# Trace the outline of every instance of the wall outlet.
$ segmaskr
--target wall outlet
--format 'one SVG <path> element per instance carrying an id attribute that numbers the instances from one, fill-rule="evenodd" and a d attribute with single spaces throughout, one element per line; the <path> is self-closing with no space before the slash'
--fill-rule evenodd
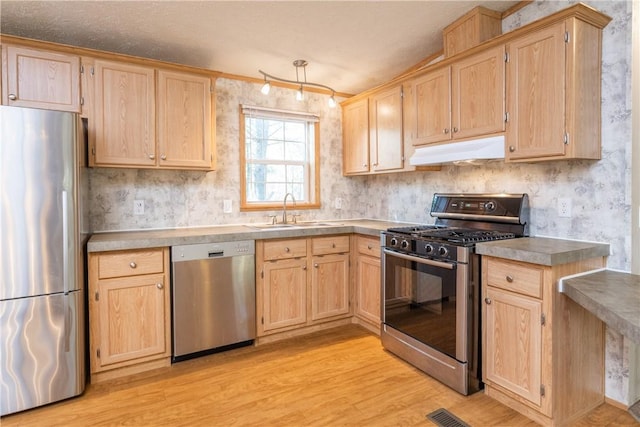
<path id="1" fill-rule="evenodd" d="M 335 209 L 339 210 L 343 209 L 343 199 L 341 198 L 336 198 L 334 203 L 335 205 Z"/>
<path id="2" fill-rule="evenodd" d="M 134 200 L 134 215 L 144 215 L 145 207 L 145 205 L 144 200 Z"/>
<path id="3" fill-rule="evenodd" d="M 569 198 L 558 198 L 558 213 L 559 217 L 567 217 L 567 218 L 572 216 L 572 200 Z"/>
<path id="4" fill-rule="evenodd" d="M 232 213 L 232 200 L 228 199 L 224 199 L 226 200 L 223 200 L 223 213 Z"/>

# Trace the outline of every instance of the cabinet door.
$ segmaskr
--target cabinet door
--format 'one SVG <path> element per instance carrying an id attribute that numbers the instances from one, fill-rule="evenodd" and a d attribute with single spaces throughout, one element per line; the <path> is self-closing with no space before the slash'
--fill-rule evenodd
<path id="1" fill-rule="evenodd" d="M 421 145 L 450 140 L 451 136 L 451 84 L 450 67 L 446 67 L 428 73 L 415 79 L 411 83 L 412 110 L 409 116 L 411 123 L 409 123 L 410 135 L 413 145 Z"/>
<path id="2" fill-rule="evenodd" d="M 343 171 L 344 175 L 365 173 L 369 172 L 369 124 L 368 99 L 366 98 L 343 107 Z"/>
<path id="3" fill-rule="evenodd" d="M 371 96 L 369 105 L 370 115 L 370 141 L 372 168 L 373 171 L 401 170 L 404 165 L 404 158 L 402 96 L 402 85 Z"/>
<path id="4" fill-rule="evenodd" d="M 306 300 L 307 296 L 306 289 L 306 259 L 302 258 L 263 263 L 264 280 L 263 285 L 263 328 L 264 332 L 282 328 L 305 324 L 307 320 L 306 309 Z"/>
<path id="5" fill-rule="evenodd" d="M 379 258 L 359 255 L 356 262 L 356 314 L 361 317 L 374 323 L 379 325 L 381 320 L 381 263 Z"/>
<path id="6" fill-rule="evenodd" d="M 6 75 L 6 85 L 3 89 L 3 104 L 7 105 L 75 112 L 80 112 L 80 58 L 76 56 L 39 50 L 16 46 L 6 45 L 2 47 L 5 58 L 6 67 L 3 71 Z"/>
<path id="7" fill-rule="evenodd" d="M 207 77 L 197 75 L 159 70 L 158 75 L 158 137 L 159 167 L 201 169 L 211 169 L 212 157 L 211 153 L 212 141 L 211 80 Z"/>
<path id="8" fill-rule="evenodd" d="M 454 138 L 465 138 L 496 133 L 504 131 L 505 77 L 504 46 L 499 46 L 493 49 L 474 55 L 452 64 L 452 129 Z"/>
<path id="9" fill-rule="evenodd" d="M 565 152 L 564 134 L 565 130 L 565 60 L 564 23 L 560 23 L 531 34 L 526 35 L 511 42 L 506 47 L 509 59 L 507 66 L 507 111 L 510 115 L 506 133 L 507 160 L 564 156 Z"/>
<path id="10" fill-rule="evenodd" d="M 485 370 L 484 375 L 486 381 L 500 386 L 514 393 L 539 406 L 541 402 L 541 387 L 542 364 L 541 360 L 542 348 L 542 327 L 541 322 L 542 304 L 541 300 L 515 294 L 491 287 L 487 287 L 484 306 L 485 350 L 484 358 Z"/>
<path id="11" fill-rule="evenodd" d="M 95 121 L 95 144 L 92 165 L 99 166 L 134 167 L 152 167 L 156 165 L 155 137 L 155 97 L 154 70 L 148 67 L 100 60 L 95 60 L 95 103 L 94 107 Z"/>
<path id="12" fill-rule="evenodd" d="M 314 321 L 342 315 L 348 315 L 350 310 L 349 299 L 349 254 L 337 254 L 313 258 L 312 263 L 311 290 L 311 320 Z"/>
<path id="13" fill-rule="evenodd" d="M 165 284 L 165 274 L 154 274 L 104 280 L 99 282 L 98 287 L 97 305 L 99 328 L 98 359 L 100 367 L 106 367 L 117 363 L 128 362 L 135 363 L 144 358 L 156 355 L 161 356 L 169 356 L 169 343 L 167 339 L 167 320 L 169 316 L 169 296 Z"/>

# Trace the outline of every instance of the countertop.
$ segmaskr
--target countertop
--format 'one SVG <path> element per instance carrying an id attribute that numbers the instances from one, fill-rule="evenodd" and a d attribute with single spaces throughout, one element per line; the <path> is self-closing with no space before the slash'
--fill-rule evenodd
<path id="1" fill-rule="evenodd" d="M 609 326 L 634 342 L 640 344 L 640 275 L 605 269 L 567 277 L 560 280 L 559 290 L 580 305 L 595 315 Z"/>
<path id="2" fill-rule="evenodd" d="M 522 238 L 476 243 L 476 253 L 483 255 L 493 256 L 506 259 L 525 262 L 548 266 L 552 266 L 609 255 L 610 251 L 609 244 L 588 242 L 542 237 L 528 237 Z"/>
<path id="3" fill-rule="evenodd" d="M 94 234 L 87 243 L 87 252 L 94 252 L 150 248 L 190 244 L 223 242 L 230 241 L 271 239 L 278 238 L 292 238 L 323 235 L 355 233 L 379 237 L 380 232 L 392 226 L 413 224 L 366 219 L 352 219 L 350 220 L 322 221 L 320 220 L 315 222 L 331 225 L 318 225 L 294 227 L 280 227 L 276 226 L 263 228 L 264 224 L 246 224 L 183 228 L 142 231 L 130 231 L 103 233 Z"/>

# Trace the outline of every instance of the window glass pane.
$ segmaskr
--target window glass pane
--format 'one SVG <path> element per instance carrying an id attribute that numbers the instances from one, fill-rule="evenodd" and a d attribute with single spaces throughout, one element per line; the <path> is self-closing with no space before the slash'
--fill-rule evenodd
<path id="1" fill-rule="evenodd" d="M 315 178 L 315 165 L 313 165 L 316 140 L 314 136 L 315 122 L 297 118 L 267 117 L 272 112 L 266 111 L 264 117 L 256 116 L 243 116 L 245 132 L 244 139 L 244 155 L 245 191 L 246 200 L 242 203 L 268 203 L 272 205 L 282 202 L 286 193 L 291 192 L 299 203 L 316 202 L 308 197 L 315 195 L 315 183 L 311 180 Z"/>

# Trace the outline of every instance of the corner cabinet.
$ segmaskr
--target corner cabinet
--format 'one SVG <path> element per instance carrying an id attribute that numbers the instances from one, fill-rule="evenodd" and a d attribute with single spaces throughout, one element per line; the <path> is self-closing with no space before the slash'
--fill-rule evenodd
<path id="1" fill-rule="evenodd" d="M 315 330 L 350 322 L 351 312 L 350 296 L 349 235 L 306 238 L 256 241 L 257 327 L 258 342 L 266 342 L 306 333 Z"/>
<path id="2" fill-rule="evenodd" d="M 503 259 L 482 255 L 482 294 L 483 378 L 486 394 L 545 426 L 567 425 L 604 402 L 604 326 L 601 321 L 558 291 L 557 284 L 560 277 L 603 267 L 605 263 L 604 257 L 553 266 L 546 266 Z"/>
<path id="3" fill-rule="evenodd" d="M 208 76 L 158 69 L 142 65 L 96 59 L 94 63 L 94 78 L 87 79 L 88 85 L 93 84 L 94 104 L 92 109 L 93 121 L 89 118 L 90 134 L 95 136 L 91 141 L 90 165 L 104 167 L 156 168 L 210 170 L 214 167 L 213 144 L 212 81 Z"/>
<path id="4" fill-rule="evenodd" d="M 350 100 L 342 105 L 343 113 L 343 175 L 349 175 L 374 174 L 379 173 L 405 171 L 405 150 L 403 106 L 403 88 L 401 84 L 372 93 L 368 96 L 352 101 Z"/>
<path id="5" fill-rule="evenodd" d="M 523 35 L 507 43 L 507 110 L 509 117 L 506 132 L 506 160 L 514 162 L 566 159 L 601 159 L 601 70 L 602 28 L 609 22 L 609 18 L 594 11 L 588 11 L 588 20 L 572 17 Z"/>
<path id="6" fill-rule="evenodd" d="M 93 253 L 89 253 L 89 290 L 90 362 L 91 382 L 95 383 L 148 370 L 170 365 L 170 330 L 169 267 L 169 248 L 155 248 L 153 249 Z"/>
<path id="7" fill-rule="evenodd" d="M 79 113 L 81 109 L 80 92 L 80 56 L 26 47 L 2 44 L 2 104 L 20 107 L 26 107 L 75 112 Z"/>

